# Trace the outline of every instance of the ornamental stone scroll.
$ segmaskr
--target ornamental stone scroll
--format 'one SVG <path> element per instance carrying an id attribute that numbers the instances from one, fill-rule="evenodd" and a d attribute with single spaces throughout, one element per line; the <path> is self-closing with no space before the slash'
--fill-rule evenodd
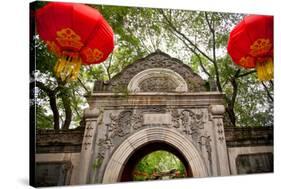
<path id="1" fill-rule="evenodd" d="M 138 92 L 187 92 L 188 90 L 187 84 L 185 80 L 179 74 L 174 71 L 170 69 L 160 68 L 151 68 L 140 72 L 132 78 L 128 85 L 128 91 L 133 93 Z M 160 85 L 166 85 L 164 86 L 158 86 Z M 166 88 L 169 91 L 165 91 Z"/>

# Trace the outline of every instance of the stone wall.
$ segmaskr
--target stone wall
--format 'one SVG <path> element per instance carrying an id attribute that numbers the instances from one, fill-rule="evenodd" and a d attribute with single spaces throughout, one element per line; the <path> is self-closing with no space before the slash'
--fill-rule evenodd
<path id="1" fill-rule="evenodd" d="M 81 150 L 81 146 L 83 138 L 84 130 L 85 129 L 82 127 L 75 130 L 61 130 L 57 131 L 53 130 L 37 130 L 36 133 L 36 153 L 79 153 Z"/>
<path id="2" fill-rule="evenodd" d="M 74 130 L 63 130 L 59 131 L 49 130 L 37 130 L 36 141 L 36 145 L 37 153 L 71 153 L 80 152 L 83 139 L 84 129 L 86 128 L 82 127 L 80 129 Z M 273 144 L 273 127 L 261 127 L 257 128 L 251 127 L 238 128 L 232 127 L 224 127 L 227 147 L 231 147 L 254 146 L 267 146 L 265 145 L 272 146 Z"/>
<path id="3" fill-rule="evenodd" d="M 273 170 L 273 127 L 265 127 L 255 128 L 247 127 L 243 128 L 225 127 L 225 136 L 229 158 L 230 170 L 231 175 L 242 174 L 272 172 Z M 69 177 L 65 178 L 66 184 L 78 184 L 79 176 L 79 170 L 80 154 L 84 132 L 84 128 L 76 130 L 54 131 L 50 130 L 38 130 L 37 135 L 37 144 L 36 142 L 37 150 L 36 161 L 42 165 L 57 165 L 58 163 L 72 165 L 68 167 L 71 171 L 66 173 Z"/>
<path id="4" fill-rule="evenodd" d="M 225 134 L 227 147 L 233 147 L 252 146 L 262 146 L 267 145 L 272 146 L 273 144 L 273 127 L 245 127 L 241 128 L 235 127 L 225 127 Z"/>
<path id="5" fill-rule="evenodd" d="M 226 127 L 225 132 L 227 148 L 229 159 L 230 171 L 232 175 L 241 174 L 262 173 L 273 172 L 273 127 L 265 127 L 253 128 L 249 127 L 241 128 Z"/>

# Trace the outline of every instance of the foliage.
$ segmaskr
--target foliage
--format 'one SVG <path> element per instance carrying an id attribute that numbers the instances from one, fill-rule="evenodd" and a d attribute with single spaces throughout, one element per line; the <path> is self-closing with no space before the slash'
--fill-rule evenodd
<path id="1" fill-rule="evenodd" d="M 173 154 L 167 151 L 165 151 L 159 150 L 161 151 L 156 151 L 149 154 L 142 158 L 137 164 L 134 170 L 133 175 L 133 179 L 138 181 L 147 180 L 158 179 L 162 179 L 160 178 L 155 178 L 156 176 L 169 171 L 174 170 L 179 172 L 176 178 L 183 177 L 184 177 L 185 173 L 185 168 L 182 162 Z"/>
<path id="2" fill-rule="evenodd" d="M 88 106 L 84 97 L 92 91 L 94 80 L 101 80 L 105 81 L 110 79 L 115 75 L 123 70 L 126 66 L 158 49 L 172 56 L 181 60 L 190 67 L 203 78 L 207 80 L 214 80 L 219 91 L 225 93 L 225 104 L 227 112 L 227 116 L 231 126 L 273 126 L 273 81 L 261 83 L 257 80 L 254 70 L 246 70 L 236 67 L 232 62 L 226 51 L 226 47 L 229 33 L 233 27 L 244 15 L 240 14 L 208 12 L 163 9 L 157 9 L 119 6 L 90 5 L 99 10 L 113 28 L 115 36 L 115 48 L 113 52 L 106 61 L 98 65 L 82 66 L 78 80 L 67 84 L 63 84 L 54 77 L 53 68 L 57 58 L 49 52 L 36 34 L 34 37 L 36 52 L 36 69 L 31 76 L 35 80 L 44 84 L 45 89 L 49 89 L 49 94 L 37 85 L 34 91 L 36 97 L 32 105 L 36 108 L 37 126 L 40 128 L 52 128 L 50 124 L 55 125 L 54 120 L 55 114 L 50 106 L 51 102 L 50 94 L 55 95 L 56 102 L 59 118 L 59 129 L 63 128 L 66 118 L 71 119 L 69 125 L 64 129 L 78 127 L 82 117 L 83 110 Z M 33 7 L 34 10 L 45 5 L 41 3 Z"/>

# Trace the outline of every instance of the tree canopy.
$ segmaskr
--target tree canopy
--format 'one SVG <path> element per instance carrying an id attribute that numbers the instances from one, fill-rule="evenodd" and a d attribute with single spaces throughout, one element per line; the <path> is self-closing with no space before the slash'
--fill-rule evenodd
<path id="1" fill-rule="evenodd" d="M 235 66 L 226 51 L 227 44 L 229 33 L 234 26 L 243 18 L 243 14 L 163 9 L 116 6 L 90 5 L 99 10 L 112 27 L 115 35 L 115 49 L 106 61 L 98 65 L 86 66 L 82 66 L 78 80 L 67 83 L 64 83 L 55 78 L 53 70 L 54 65 L 57 59 L 52 53 L 47 50 L 46 45 L 42 42 L 36 33 L 33 37 L 33 46 L 36 50 L 36 68 L 31 75 L 37 86 L 33 90 L 36 98 L 30 104 L 36 108 L 36 123 L 38 128 L 67 129 L 79 127 L 83 114 L 83 110 L 88 106 L 84 96 L 92 91 L 93 85 L 95 80 L 108 80 L 121 71 L 128 65 L 141 58 L 159 49 L 164 52 L 172 56 L 181 60 L 207 81 L 214 82 L 218 91 L 225 93 L 226 119 L 226 125 L 231 126 L 244 126 L 248 127 L 265 126 L 273 126 L 273 81 L 265 82 L 258 81 L 256 75 L 255 70 L 246 70 Z M 32 8 L 35 10 L 43 6 L 45 3 L 39 2 Z"/>
<path id="2" fill-rule="evenodd" d="M 186 176 L 186 172 L 184 164 L 173 154 L 167 151 L 166 151 L 158 150 L 160 151 L 155 151 L 147 155 L 140 160 L 137 164 L 133 172 L 133 178 L 135 181 L 152 180 L 159 180 L 164 178 L 162 177 L 177 178 L 182 178 Z"/>

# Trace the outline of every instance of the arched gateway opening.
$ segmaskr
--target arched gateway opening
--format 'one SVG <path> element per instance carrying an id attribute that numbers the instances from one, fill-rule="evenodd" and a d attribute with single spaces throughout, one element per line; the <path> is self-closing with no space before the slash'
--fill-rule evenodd
<path id="1" fill-rule="evenodd" d="M 207 169 L 203 159 L 200 154 L 196 147 L 192 144 L 193 143 L 181 134 L 173 129 L 169 128 L 157 127 L 150 128 L 144 129 L 134 134 L 125 140 L 115 151 L 111 157 L 105 170 L 103 179 L 103 183 L 111 183 L 123 181 L 127 181 L 132 179 L 131 175 L 133 171 L 134 167 L 141 158 L 150 153 L 156 150 L 164 150 L 172 153 L 178 157 L 184 164 L 189 175 L 195 177 L 203 177 L 208 176 Z"/>
<path id="2" fill-rule="evenodd" d="M 145 145 L 136 150 L 129 158 L 127 162 L 124 166 L 124 168 L 121 174 L 120 182 L 139 180 L 137 181 L 146 180 L 157 180 L 177 178 L 192 177 L 192 171 L 187 160 L 184 157 L 181 152 L 180 152 L 174 147 L 164 142 L 156 141 L 157 142 L 152 142 Z M 147 171 L 142 171 L 140 165 L 147 165 Z M 149 158 L 154 158 L 154 162 L 149 162 Z"/>

